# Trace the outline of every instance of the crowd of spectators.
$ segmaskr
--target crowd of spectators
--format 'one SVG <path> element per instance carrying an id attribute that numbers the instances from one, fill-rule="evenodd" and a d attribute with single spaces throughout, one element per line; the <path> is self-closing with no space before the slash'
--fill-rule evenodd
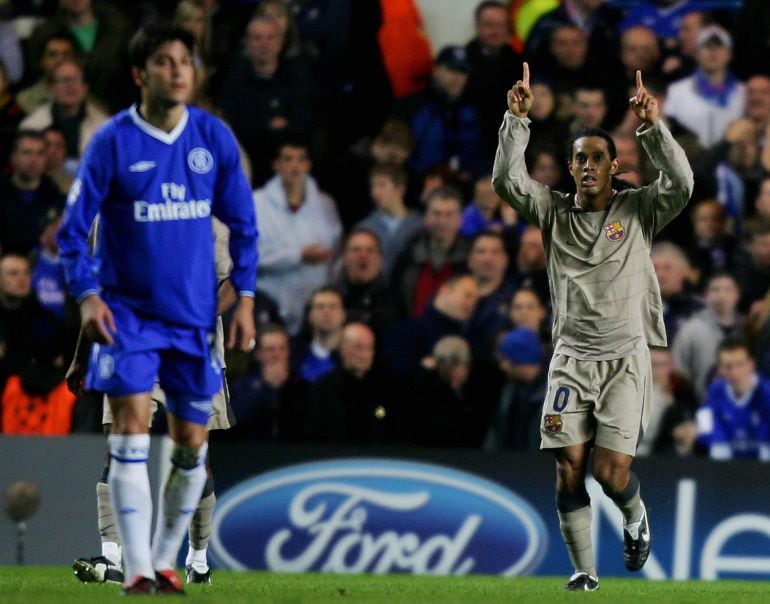
<path id="1" fill-rule="evenodd" d="M 382 443 L 517 450 L 536 449 L 550 345 L 550 298 L 542 236 L 495 195 L 489 178 L 508 89 L 529 61 L 534 95 L 527 162 L 533 179 L 569 191 L 563 140 L 583 127 L 600 127 L 611 132 L 617 146 L 621 180 L 640 187 L 656 179 L 633 133 L 638 124 L 627 103 L 637 69 L 661 104 L 664 118 L 685 149 L 695 172 L 695 191 L 686 211 L 660 234 L 651 252 L 662 295 L 669 350 L 652 350 L 654 393 L 650 427 L 640 445 L 639 455 L 656 454 L 770 458 L 770 251 L 770 3 L 763 0 L 644 0 L 480 1 L 471 16 L 476 35 L 432 52 L 416 0 L 168 0 L 150 3 L 90 0 L 44 0 L 0 4 L 0 377 L 3 433 L 61 434 L 94 430 L 93 396 L 77 400 L 61 386 L 78 333 L 78 312 L 67 298 L 54 235 L 80 158 L 94 132 L 113 114 L 135 102 L 127 56 L 128 41 L 139 26 L 163 17 L 191 30 L 196 40 L 196 103 L 219 115 L 237 135 L 244 170 L 252 182 L 260 232 L 256 346 L 253 354 L 231 353 L 226 360 L 237 427 L 218 437 L 283 442 Z"/>

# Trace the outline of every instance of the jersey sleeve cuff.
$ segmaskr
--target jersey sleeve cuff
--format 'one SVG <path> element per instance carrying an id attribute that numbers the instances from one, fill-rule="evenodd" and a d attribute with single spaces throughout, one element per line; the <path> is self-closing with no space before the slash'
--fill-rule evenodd
<path id="1" fill-rule="evenodd" d="M 255 296 L 255 292 L 250 290 L 244 290 L 242 291 L 238 291 L 238 296 L 241 297 L 245 297 L 254 298 Z"/>
<path id="2" fill-rule="evenodd" d="M 91 289 L 87 289 L 83 291 L 83 292 L 76 296 L 76 300 L 79 305 L 83 300 L 92 295 L 99 295 L 99 290 L 92 288 Z"/>
<path id="3" fill-rule="evenodd" d="M 505 120 L 509 122 L 520 122 L 528 126 L 531 122 L 530 118 L 526 117 L 520 117 L 513 114 L 510 110 L 506 110 L 505 115 Z"/>
<path id="4" fill-rule="evenodd" d="M 642 124 L 637 128 L 635 132 L 637 136 L 642 136 L 655 130 L 660 129 L 665 126 L 660 118 L 656 123 L 650 126 L 646 124 Z"/>

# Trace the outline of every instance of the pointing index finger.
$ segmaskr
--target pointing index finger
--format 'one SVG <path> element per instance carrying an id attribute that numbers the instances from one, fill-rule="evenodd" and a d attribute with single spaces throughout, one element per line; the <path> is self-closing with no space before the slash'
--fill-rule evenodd
<path id="1" fill-rule="evenodd" d="M 529 66 L 527 62 L 523 62 L 523 82 L 526 87 L 529 87 L 530 83 L 530 77 Z"/>
<path id="2" fill-rule="evenodd" d="M 642 76 L 641 70 L 637 70 L 636 73 L 636 83 L 637 89 L 639 89 L 643 87 Z"/>

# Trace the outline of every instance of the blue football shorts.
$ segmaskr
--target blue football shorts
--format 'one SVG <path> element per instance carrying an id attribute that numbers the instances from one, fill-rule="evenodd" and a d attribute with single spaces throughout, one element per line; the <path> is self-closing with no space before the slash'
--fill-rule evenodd
<path id="1" fill-rule="evenodd" d="M 117 331 L 113 336 L 114 345 L 92 344 L 85 384 L 85 389 L 103 392 L 112 397 L 151 392 L 157 380 L 170 399 L 166 409 L 180 419 L 203 425 L 208 423 L 213 395 L 222 387 L 221 366 L 216 350 L 214 325 L 209 329 L 182 326 L 142 314 L 119 301 L 111 300 L 107 302 L 113 314 Z"/>

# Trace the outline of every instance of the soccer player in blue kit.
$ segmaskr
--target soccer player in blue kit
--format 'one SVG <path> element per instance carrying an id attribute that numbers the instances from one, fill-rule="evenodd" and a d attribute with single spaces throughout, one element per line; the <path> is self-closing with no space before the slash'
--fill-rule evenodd
<path id="1" fill-rule="evenodd" d="M 107 393 L 114 418 L 109 441 L 111 460 L 109 481 L 123 551 L 125 574 L 124 593 L 183 593 L 182 582 L 173 567 L 182 541 L 199 500 L 206 479 L 207 425 L 213 395 L 221 388 L 221 371 L 214 347 L 217 293 L 211 215 L 218 217 L 230 230 L 229 248 L 233 263 L 230 279 L 238 294 L 227 344 L 248 350 L 254 336 L 253 303 L 257 264 L 257 232 L 251 190 L 239 166 L 239 153 L 234 136 L 217 118 L 200 109 L 186 105 L 194 87 L 193 38 L 187 31 L 166 25 L 151 25 L 139 31 L 130 44 L 132 76 L 141 93 L 141 103 L 117 114 L 93 137 L 71 189 L 58 238 L 70 293 L 79 301 L 84 332 L 92 342 L 85 388 Z M 152 504 L 147 468 L 150 439 L 147 430 L 151 409 L 150 396 L 156 377 L 167 396 L 166 406 L 173 445 L 170 473 L 164 483 L 155 535 L 151 540 Z M 94 257 L 89 254 L 88 233 L 97 212 L 100 216 L 100 232 Z"/>

